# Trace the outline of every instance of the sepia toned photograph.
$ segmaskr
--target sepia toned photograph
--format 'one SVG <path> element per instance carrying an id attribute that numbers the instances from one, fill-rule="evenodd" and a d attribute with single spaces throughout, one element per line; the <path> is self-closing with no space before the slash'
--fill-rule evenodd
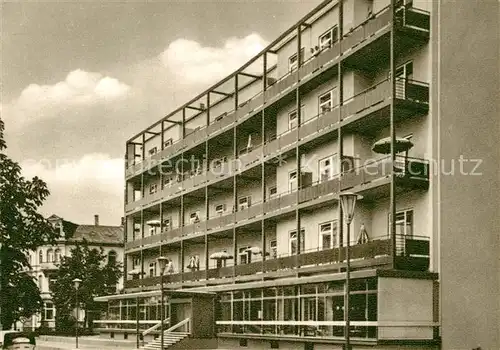
<path id="1" fill-rule="evenodd" d="M 500 0 L 0 0 L 0 350 L 227 350 L 250 349 L 323 350 L 500 350 Z"/>

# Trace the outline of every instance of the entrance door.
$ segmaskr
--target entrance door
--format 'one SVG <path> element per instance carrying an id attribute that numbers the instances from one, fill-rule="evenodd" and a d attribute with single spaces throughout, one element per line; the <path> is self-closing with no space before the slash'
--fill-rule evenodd
<path id="1" fill-rule="evenodd" d="M 181 300 L 175 300 L 175 299 L 171 301 L 170 320 L 170 325 L 173 326 L 187 318 L 192 318 L 192 314 L 191 301 Z M 188 331 L 188 328 L 182 327 L 174 331 Z"/>

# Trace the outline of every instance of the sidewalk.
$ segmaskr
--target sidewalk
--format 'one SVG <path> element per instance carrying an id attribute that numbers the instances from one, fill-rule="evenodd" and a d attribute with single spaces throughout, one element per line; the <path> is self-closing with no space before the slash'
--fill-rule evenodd
<path id="1" fill-rule="evenodd" d="M 71 350 L 76 349 L 74 339 L 73 341 L 68 343 L 56 342 L 42 341 L 37 340 L 37 350 Z M 116 349 L 116 347 L 112 347 L 94 346 L 79 344 L 78 350 L 96 350 L 101 349 L 105 350 L 110 349 Z"/>

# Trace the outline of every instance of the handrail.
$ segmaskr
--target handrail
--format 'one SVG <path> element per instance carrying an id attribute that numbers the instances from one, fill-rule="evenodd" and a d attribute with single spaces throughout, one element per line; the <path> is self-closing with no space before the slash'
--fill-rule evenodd
<path id="1" fill-rule="evenodd" d="M 162 325 L 162 323 L 168 322 L 170 319 L 171 318 L 167 318 L 163 320 L 163 322 L 161 321 L 156 324 L 148 329 L 142 332 L 142 335 L 143 337 L 148 334 L 154 331 Z"/>
<path id="2" fill-rule="evenodd" d="M 190 318 L 187 318 L 182 321 L 164 331 L 165 332 L 171 332 L 175 330 L 180 327 L 190 323 Z M 188 333 L 191 333 L 191 330 L 189 326 L 188 327 Z"/>

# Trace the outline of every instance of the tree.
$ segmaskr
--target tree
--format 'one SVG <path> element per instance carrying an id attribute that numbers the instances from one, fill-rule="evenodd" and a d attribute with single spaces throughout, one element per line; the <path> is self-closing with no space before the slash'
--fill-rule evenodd
<path id="1" fill-rule="evenodd" d="M 42 309 L 43 304 L 38 287 L 29 271 L 31 267 L 27 257 L 30 251 L 35 250 L 40 246 L 54 243 L 58 236 L 51 224 L 37 211 L 49 194 L 46 183 L 37 177 L 28 180 L 21 176 L 21 167 L 15 162 L 8 158 L 4 152 L 7 147 L 4 137 L 4 123 L 0 118 L 0 294 L 0 324 L 2 329 L 10 329 L 13 324 L 20 319 L 29 317 Z"/>
<path id="2" fill-rule="evenodd" d="M 61 262 L 58 268 L 56 280 L 52 288 L 52 294 L 53 300 L 56 310 L 56 326 L 59 330 L 63 330 L 71 320 L 71 314 L 76 306 L 75 290 L 73 285 L 73 281 L 76 277 L 82 280 L 78 291 L 80 307 L 85 311 L 84 327 L 92 328 L 93 315 L 92 312 L 100 309 L 100 304 L 94 301 L 95 297 L 114 293 L 119 279 L 122 275 L 121 264 L 113 260 L 108 261 L 107 257 L 102 248 L 98 249 L 89 247 L 88 242 L 84 241 L 72 249 L 70 255 L 62 258 Z"/>

